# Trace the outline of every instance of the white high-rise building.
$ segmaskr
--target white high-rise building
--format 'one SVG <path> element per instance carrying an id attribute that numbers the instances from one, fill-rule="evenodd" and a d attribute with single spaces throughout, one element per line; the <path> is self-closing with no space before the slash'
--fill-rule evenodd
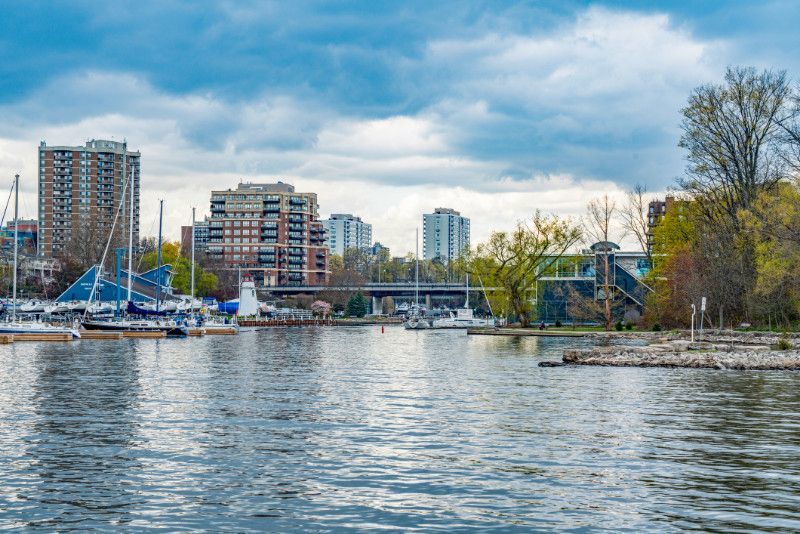
<path id="1" fill-rule="evenodd" d="M 325 228 L 325 243 L 331 253 L 343 255 L 345 250 L 350 248 L 365 249 L 369 249 L 372 245 L 372 228 L 371 224 L 363 222 L 360 217 L 353 216 L 352 214 L 331 214 L 330 218 L 322 221 Z"/>
<path id="2" fill-rule="evenodd" d="M 470 247 L 470 222 L 469 218 L 461 216 L 459 212 L 448 208 L 436 208 L 432 214 L 423 214 L 423 255 L 425 259 L 441 258 L 446 260 L 458 258 L 466 248 Z"/>

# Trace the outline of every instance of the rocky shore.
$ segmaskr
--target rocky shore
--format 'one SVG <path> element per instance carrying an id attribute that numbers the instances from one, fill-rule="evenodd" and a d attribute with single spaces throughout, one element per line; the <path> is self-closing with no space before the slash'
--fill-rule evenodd
<path id="1" fill-rule="evenodd" d="M 565 350 L 561 362 L 542 362 L 542 366 L 550 366 L 567 364 L 578 365 L 654 367 L 675 367 L 750 370 L 800 370 L 800 350 L 793 348 L 789 350 L 775 350 L 771 344 L 756 345 L 755 340 L 772 342 L 777 340 L 779 336 L 766 333 L 749 337 L 740 336 L 736 333 L 732 335 L 710 335 L 707 339 L 715 338 L 716 342 L 702 341 L 691 343 L 685 340 L 665 340 L 645 346 L 612 345 L 580 350 Z M 796 346 L 797 339 L 792 339 L 792 344 Z"/>

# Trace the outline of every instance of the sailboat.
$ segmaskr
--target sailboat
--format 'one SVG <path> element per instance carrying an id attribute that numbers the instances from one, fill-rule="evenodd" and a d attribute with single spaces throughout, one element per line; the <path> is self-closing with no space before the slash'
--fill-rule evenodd
<path id="1" fill-rule="evenodd" d="M 495 326 L 494 318 L 486 319 L 478 318 L 474 317 L 473 309 L 469 307 L 469 274 L 466 275 L 466 300 L 463 308 L 457 309 L 455 314 L 452 314 L 448 317 L 434 319 L 430 326 L 435 329 L 459 329 L 483 327 L 491 327 Z"/>
<path id="2" fill-rule="evenodd" d="M 14 237 L 13 260 L 13 291 L 10 321 L 0 323 L 0 333 L 7 334 L 60 334 L 67 333 L 71 334 L 73 338 L 80 338 L 80 333 L 75 329 L 64 327 L 60 327 L 36 321 L 25 321 L 17 320 L 17 285 L 18 251 L 19 246 L 18 239 L 18 215 L 19 193 L 19 175 L 17 174 L 14 181 L 15 198 L 14 217 L 15 224 Z"/>
<path id="3" fill-rule="evenodd" d="M 192 208 L 191 247 L 191 276 L 189 301 L 186 303 L 193 312 L 197 303 L 202 310 L 202 300 L 195 299 L 195 208 Z M 237 334 L 239 331 L 239 325 L 233 320 L 224 319 L 222 322 L 208 318 L 203 314 L 199 316 L 193 316 L 194 322 L 202 325 L 206 332 L 213 331 L 227 331 L 234 330 Z M 244 307 L 247 308 L 255 306 L 252 314 L 257 314 L 257 302 L 254 282 L 252 285 L 252 291 L 249 290 L 243 294 L 241 281 L 240 280 L 239 294 L 239 298 L 237 302 L 237 310 L 240 309 L 239 303 L 245 298 L 245 302 Z M 248 296 L 252 302 L 248 302 Z"/>
<path id="4" fill-rule="evenodd" d="M 165 331 L 167 336 L 174 337 L 189 336 L 188 322 L 164 317 L 156 320 L 123 318 L 119 317 L 109 320 L 96 320 L 83 318 L 82 325 L 86 330 L 139 331 Z M 137 309 L 132 299 L 132 278 L 133 237 L 134 205 L 133 201 L 134 195 L 134 171 L 131 167 L 130 182 L 130 197 L 128 259 L 127 292 L 128 309 Z M 150 313 L 159 315 L 166 313 L 159 309 L 159 303 L 161 284 L 161 244 L 163 213 L 163 199 L 160 204 L 159 224 L 158 257 L 156 304 L 156 310 Z M 92 295 L 96 288 L 98 276 L 95 276 L 95 280 L 92 290 Z M 125 197 L 123 192 L 120 208 L 124 205 Z M 109 241 L 113 235 L 113 225 Z M 147 310 L 141 310 L 145 314 L 149 314 Z M 104 253 L 101 265 L 106 257 Z"/>
<path id="5" fill-rule="evenodd" d="M 406 320 L 403 325 L 405 329 L 412 330 L 427 329 L 431 327 L 431 323 L 425 316 L 425 309 L 419 306 L 419 232 L 417 227 L 416 237 L 415 274 L 415 303 L 410 309 Z"/>

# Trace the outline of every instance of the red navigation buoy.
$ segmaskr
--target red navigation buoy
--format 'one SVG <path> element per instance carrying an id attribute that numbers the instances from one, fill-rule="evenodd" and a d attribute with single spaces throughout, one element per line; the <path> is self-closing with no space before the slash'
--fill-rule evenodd
<path id="1" fill-rule="evenodd" d="M 383 335 L 384 331 L 384 327 L 382 324 L 381 328 L 381 332 Z"/>

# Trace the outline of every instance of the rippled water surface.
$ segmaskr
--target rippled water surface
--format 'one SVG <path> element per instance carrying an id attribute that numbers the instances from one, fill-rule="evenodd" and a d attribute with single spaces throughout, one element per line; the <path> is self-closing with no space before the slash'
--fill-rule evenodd
<path id="1" fill-rule="evenodd" d="M 240 336 L 163 340 L 80 341 L 67 344 L 19 343 L 0 347 L 0 528 L 53 530 L 92 529 L 248 531 L 305 529 L 318 531 L 381 527 L 399 530 L 491 529 L 506 530 L 626 530 L 781 531 L 800 529 L 800 373 L 616 368 L 538 368 L 539 360 L 560 358 L 560 350 L 576 340 L 468 336 L 461 332 L 406 332 L 399 328 L 360 327 L 243 332 Z"/>

